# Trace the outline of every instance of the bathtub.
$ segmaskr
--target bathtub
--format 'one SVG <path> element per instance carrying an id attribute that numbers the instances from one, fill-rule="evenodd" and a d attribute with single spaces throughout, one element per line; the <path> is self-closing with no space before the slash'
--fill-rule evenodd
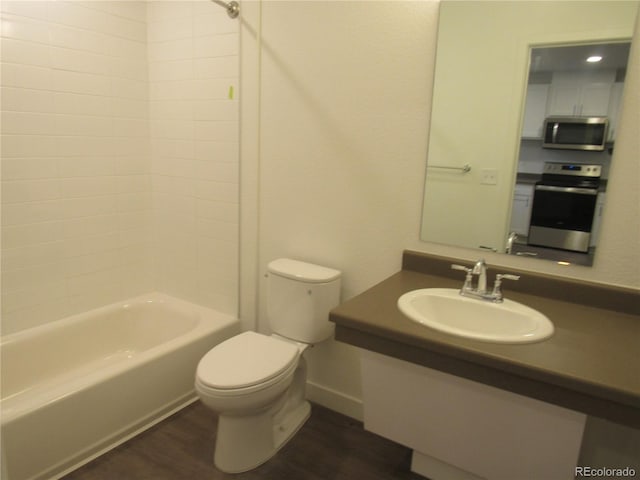
<path id="1" fill-rule="evenodd" d="M 160 294 L 149 294 L 6 336 L 1 341 L 1 361 L 2 397 L 0 404 L 2 435 L 2 480 L 16 480 L 58 478 L 158 422 L 195 400 L 194 379 L 197 362 L 211 347 L 240 332 L 240 324 L 237 318 Z"/>

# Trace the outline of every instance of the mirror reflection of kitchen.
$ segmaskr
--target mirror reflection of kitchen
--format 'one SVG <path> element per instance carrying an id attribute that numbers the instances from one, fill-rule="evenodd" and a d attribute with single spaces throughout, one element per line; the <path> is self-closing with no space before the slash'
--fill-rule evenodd
<path id="1" fill-rule="evenodd" d="M 582 265 L 592 265 L 606 198 L 607 179 L 615 141 L 617 123 L 630 47 L 630 43 L 618 42 L 603 44 L 587 44 L 563 46 L 542 46 L 531 49 L 529 74 L 519 155 L 517 179 L 513 199 L 508 253 Z"/>

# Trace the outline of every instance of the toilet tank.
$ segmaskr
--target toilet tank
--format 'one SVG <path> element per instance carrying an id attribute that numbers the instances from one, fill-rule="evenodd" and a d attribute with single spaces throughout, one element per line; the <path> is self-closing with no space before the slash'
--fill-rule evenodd
<path id="1" fill-rule="evenodd" d="M 334 324 L 328 320 L 329 311 L 339 304 L 341 271 L 300 261 L 281 258 L 268 263 L 267 298 L 267 315 L 272 332 L 297 341 L 311 344 L 320 342 L 330 337 L 334 330 Z"/>

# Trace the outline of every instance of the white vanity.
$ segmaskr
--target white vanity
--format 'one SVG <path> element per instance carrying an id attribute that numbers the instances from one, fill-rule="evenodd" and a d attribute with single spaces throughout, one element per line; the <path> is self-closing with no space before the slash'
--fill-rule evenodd
<path id="1" fill-rule="evenodd" d="M 451 264 L 466 261 L 405 251 L 401 271 L 333 310 L 329 316 L 336 324 L 336 339 L 362 348 L 362 373 L 365 428 L 413 449 L 411 469 L 433 480 L 505 480 L 574 479 L 577 467 L 589 467 L 595 450 L 602 452 L 616 450 L 617 458 L 631 466 L 640 471 L 636 452 L 640 447 L 640 360 L 637 355 L 637 340 L 640 336 L 640 301 L 638 291 L 512 270 L 507 273 L 521 279 L 504 285 L 504 297 L 531 307 L 550 319 L 554 328 L 552 336 L 533 343 L 498 343 L 453 335 L 410 319 L 398 309 L 398 299 L 413 290 L 461 288 L 465 276 L 451 270 Z M 605 422 L 610 430 L 606 435 L 592 434 L 584 445 L 591 424 Z M 489 276 L 503 270 L 489 266 Z"/>
<path id="2" fill-rule="evenodd" d="M 362 372 L 365 427 L 369 430 L 413 449 L 411 470 L 433 480 L 513 480 L 538 479 L 573 480 L 587 415 L 581 413 L 388 356 L 364 350 L 362 354 Z"/>

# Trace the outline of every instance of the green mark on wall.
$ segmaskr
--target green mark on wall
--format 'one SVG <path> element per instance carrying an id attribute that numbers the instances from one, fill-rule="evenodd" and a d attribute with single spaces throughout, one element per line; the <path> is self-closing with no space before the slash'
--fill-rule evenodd
<path id="1" fill-rule="evenodd" d="M 229 86 L 228 94 L 228 98 L 229 100 L 233 100 L 234 96 L 234 88 L 231 84 L 231 86 Z"/>

